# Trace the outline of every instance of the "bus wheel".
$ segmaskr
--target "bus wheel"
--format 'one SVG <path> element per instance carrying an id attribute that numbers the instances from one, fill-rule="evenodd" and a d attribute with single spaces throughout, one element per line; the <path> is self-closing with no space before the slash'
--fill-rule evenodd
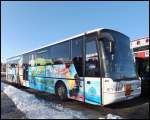
<path id="1" fill-rule="evenodd" d="M 56 87 L 56 93 L 60 100 L 65 101 L 67 100 L 67 90 L 64 84 L 63 83 L 59 83 Z"/>

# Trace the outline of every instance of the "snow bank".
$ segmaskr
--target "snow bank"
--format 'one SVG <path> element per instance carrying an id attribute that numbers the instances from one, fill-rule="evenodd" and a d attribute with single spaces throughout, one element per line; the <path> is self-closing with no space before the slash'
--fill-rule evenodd
<path id="1" fill-rule="evenodd" d="M 27 118 L 34 119 L 49 119 L 47 118 L 54 119 L 76 119 L 74 118 L 82 119 L 86 119 L 86 117 L 79 111 L 72 110 L 68 108 L 64 108 L 61 104 L 56 104 L 49 101 L 49 102 L 42 100 L 37 99 L 34 95 L 31 94 L 20 90 L 12 86 L 2 83 L 1 84 L 1 91 L 2 91 L 7 94 L 9 98 L 11 98 L 17 107 L 19 109 L 24 113 L 25 113 Z"/>
<path id="2" fill-rule="evenodd" d="M 107 114 L 107 119 L 123 119 L 123 118 L 117 115 Z"/>
<path id="3" fill-rule="evenodd" d="M 117 115 L 107 114 L 106 118 L 100 117 L 97 119 L 123 119 L 123 118 Z"/>

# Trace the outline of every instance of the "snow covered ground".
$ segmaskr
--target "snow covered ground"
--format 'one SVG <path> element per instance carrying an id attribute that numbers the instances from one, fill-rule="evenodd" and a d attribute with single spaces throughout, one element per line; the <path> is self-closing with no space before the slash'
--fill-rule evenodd
<path id="1" fill-rule="evenodd" d="M 57 104 L 50 101 L 40 100 L 37 98 L 32 94 L 22 91 L 21 90 L 14 87 L 1 82 L 1 91 L 2 91 L 6 94 L 7 94 L 9 98 L 11 98 L 13 102 L 14 102 L 18 109 L 24 113 L 25 113 L 26 117 L 32 119 L 49 119 L 47 118 L 54 119 L 76 119 L 74 118 L 81 119 L 89 119 L 83 114 L 82 110 L 80 111 L 76 111 L 69 108 L 64 108 L 61 104 Z M 121 117 L 116 115 L 108 114 L 105 118 L 103 117 L 99 117 L 99 119 L 121 119 Z"/>
<path id="2" fill-rule="evenodd" d="M 9 98 L 11 98 L 17 107 L 19 109 L 24 113 L 25 113 L 27 118 L 34 119 L 49 119 L 47 118 L 56 119 L 71 119 L 75 118 L 82 119 L 86 119 L 86 117 L 80 112 L 82 111 L 75 111 L 68 108 L 62 108 L 64 107 L 60 104 L 56 104 L 49 101 L 49 102 L 42 100 L 37 99 L 34 95 L 31 94 L 20 90 L 12 86 L 2 83 L 1 84 L 1 91 L 2 91 L 7 94 Z"/>

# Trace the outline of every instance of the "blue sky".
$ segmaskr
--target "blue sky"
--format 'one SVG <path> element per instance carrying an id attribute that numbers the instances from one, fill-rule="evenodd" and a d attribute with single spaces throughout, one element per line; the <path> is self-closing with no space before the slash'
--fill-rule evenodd
<path id="1" fill-rule="evenodd" d="M 69 2 L 61 1 L 63 2 L 57 1 L 44 1 L 46 2 L 38 1 L 34 1 L 26 2 L 22 1 L 18 2 L 3 1 L 1 4 L 1 58 L 7 58 L 42 46 L 48 44 L 80 33 L 89 30 L 101 27 L 104 28 L 108 28 L 117 30 L 129 36 L 131 40 L 147 36 L 149 35 L 149 2 L 147 1 L 142 2 L 142 1 L 137 2 L 133 1 L 134 2 L 128 1 L 120 1 L 113 2 L 115 1 L 89 2 L 74 1 Z"/>

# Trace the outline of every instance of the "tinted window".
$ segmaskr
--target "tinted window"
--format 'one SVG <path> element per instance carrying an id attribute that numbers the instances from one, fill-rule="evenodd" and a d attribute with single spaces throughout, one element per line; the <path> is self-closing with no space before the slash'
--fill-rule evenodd
<path id="1" fill-rule="evenodd" d="M 49 65 L 53 64 L 53 61 L 51 55 L 51 46 L 45 48 L 43 48 L 39 50 L 36 51 L 36 55 L 35 64 L 38 65 Z"/>
<path id="2" fill-rule="evenodd" d="M 73 40 L 72 41 L 72 60 L 74 64 L 76 69 L 79 76 L 83 76 L 83 63 L 82 48 L 82 40 L 83 42 L 82 38 L 77 38 Z"/>
<path id="3" fill-rule="evenodd" d="M 86 42 L 86 54 L 85 69 L 85 76 L 92 77 L 96 77 L 100 76 L 99 69 L 99 62 L 97 50 L 96 45 L 96 38 L 89 38 L 91 39 L 87 39 Z"/>
<path id="4" fill-rule="evenodd" d="M 70 59 L 70 41 L 66 41 L 66 42 L 61 43 L 51 46 L 51 55 L 54 61 L 55 59 L 55 61 L 60 60 L 65 61 Z"/>
<path id="5" fill-rule="evenodd" d="M 126 36 L 118 32 L 112 31 L 106 31 L 102 34 L 106 36 L 102 36 L 105 38 L 102 42 L 100 40 L 100 44 L 104 51 L 103 68 L 104 66 L 105 77 L 108 77 L 114 79 L 112 80 L 131 79 L 136 79 L 136 75 L 134 61 L 132 52 L 130 48 L 130 39 Z M 108 45 L 108 41 L 110 40 L 111 37 L 114 41 L 114 50 L 113 54 L 110 54 L 107 49 Z"/>
<path id="6" fill-rule="evenodd" d="M 50 50 L 48 48 L 44 48 L 39 50 L 36 52 L 36 58 L 42 58 L 46 59 L 50 58 Z"/>
<path id="7" fill-rule="evenodd" d="M 35 60 L 36 56 L 35 52 L 31 52 L 30 54 L 29 52 L 29 65 L 34 66 L 35 64 Z"/>
<path id="8" fill-rule="evenodd" d="M 29 56 L 30 55 L 27 54 L 23 55 L 23 62 L 24 64 L 28 64 L 29 62 Z"/>

